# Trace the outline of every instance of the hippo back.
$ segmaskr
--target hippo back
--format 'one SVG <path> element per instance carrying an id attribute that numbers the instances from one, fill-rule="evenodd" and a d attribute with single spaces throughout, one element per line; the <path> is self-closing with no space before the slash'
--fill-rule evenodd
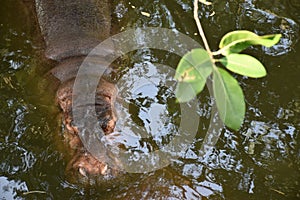
<path id="1" fill-rule="evenodd" d="M 110 36 L 111 22 L 111 8 L 109 0 L 50 0 L 36 0 L 36 7 L 40 28 L 46 43 L 46 57 L 53 60 L 61 61 L 69 57 L 80 56 L 85 56 L 99 43 Z"/>

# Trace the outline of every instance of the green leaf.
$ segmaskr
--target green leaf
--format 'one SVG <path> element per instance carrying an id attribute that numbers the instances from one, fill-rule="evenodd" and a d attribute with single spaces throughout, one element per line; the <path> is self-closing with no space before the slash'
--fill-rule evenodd
<path id="1" fill-rule="evenodd" d="M 225 124 L 227 126 L 235 130 L 238 130 L 243 122 L 245 114 L 245 104 L 243 92 L 236 79 L 232 77 L 229 73 L 224 70 L 220 68 L 216 68 L 218 69 L 213 71 L 213 91 L 219 113 L 221 119 Z"/>
<path id="2" fill-rule="evenodd" d="M 213 63 L 208 53 L 203 49 L 194 49 L 191 51 L 184 55 L 177 66 L 176 73 L 174 78 L 179 81 L 175 91 L 175 95 L 179 102 L 185 102 L 189 101 L 195 97 L 195 96 L 202 91 L 205 85 L 207 77 L 212 73 Z"/>
<path id="3" fill-rule="evenodd" d="M 229 55 L 220 59 L 220 61 L 225 67 L 233 72 L 238 73 L 238 74 L 254 78 L 258 78 L 262 77 L 266 75 L 266 71 L 263 65 L 260 61 L 253 57 L 248 55 L 242 54 L 229 54 Z"/>
<path id="4" fill-rule="evenodd" d="M 276 34 L 261 36 L 259 36 L 254 33 L 250 31 L 244 30 L 240 30 L 236 31 L 233 31 L 226 34 L 221 40 L 219 45 L 220 51 L 222 55 L 227 55 L 233 53 L 238 53 L 249 47 L 253 45 L 262 45 L 268 47 L 270 47 L 278 43 L 281 37 L 281 34 Z"/>
<path id="5" fill-rule="evenodd" d="M 179 63 L 177 67 L 175 76 L 174 78 L 180 82 L 206 82 L 207 77 L 212 73 L 213 62 L 212 61 L 208 53 L 203 49 L 198 48 L 200 49 L 194 49 L 183 56 Z"/>
<path id="6" fill-rule="evenodd" d="M 177 99 L 180 103 L 187 102 L 193 99 L 196 95 L 202 91 L 205 85 L 205 82 L 203 81 L 198 81 L 200 82 L 195 82 L 191 83 L 187 82 L 178 82 L 175 91 L 175 95 Z"/>

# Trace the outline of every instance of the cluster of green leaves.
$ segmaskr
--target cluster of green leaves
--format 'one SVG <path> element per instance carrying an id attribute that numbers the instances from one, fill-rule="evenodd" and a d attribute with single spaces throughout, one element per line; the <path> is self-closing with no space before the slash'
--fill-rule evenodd
<path id="1" fill-rule="evenodd" d="M 256 78 L 264 77 L 266 75 L 266 71 L 262 63 L 255 58 L 249 55 L 240 53 L 245 49 L 253 45 L 262 45 L 268 47 L 275 45 L 280 40 L 281 36 L 280 34 L 267 35 L 263 36 L 259 36 L 252 32 L 244 30 L 238 30 L 226 34 L 221 40 L 219 44 L 219 50 L 212 53 L 202 49 L 194 49 L 183 56 L 178 65 L 176 71 L 175 78 L 178 82 L 175 94 L 179 102 L 187 102 L 194 98 L 198 94 L 202 91 L 206 83 L 208 77 L 212 75 L 213 93 L 221 120 L 223 121 L 226 126 L 237 131 L 243 122 L 245 114 L 245 104 L 243 92 L 238 82 L 227 70 L 245 76 Z M 221 63 L 225 68 L 218 67 L 215 63 Z M 220 55 L 224 56 L 218 60 L 214 57 L 220 57 Z"/>

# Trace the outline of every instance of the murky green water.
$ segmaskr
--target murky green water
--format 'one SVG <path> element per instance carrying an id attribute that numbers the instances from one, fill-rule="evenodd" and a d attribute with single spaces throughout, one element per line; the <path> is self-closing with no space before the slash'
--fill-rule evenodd
<path id="1" fill-rule="evenodd" d="M 200 118 L 199 130 L 189 150 L 166 168 L 145 174 L 131 174 L 122 182 L 114 182 L 108 187 L 91 186 L 85 187 L 70 183 L 64 173 L 67 162 L 67 153 L 60 149 L 62 145 L 58 111 L 53 102 L 53 96 L 47 91 L 42 91 L 37 83 L 41 81 L 41 75 L 48 64 L 40 58 L 42 46 L 38 41 L 34 25 L 22 3 L 16 1 L 4 0 L 0 7 L 0 53 L 1 57 L 0 72 L 0 199 L 190 199 L 300 199 L 300 140 L 299 131 L 300 95 L 299 74 L 300 70 L 299 43 L 300 3 L 296 0 L 279 1 L 275 0 L 262 1 L 238 0 L 215 1 L 212 7 L 201 6 L 201 19 L 212 49 L 216 49 L 221 36 L 232 29 L 247 29 L 263 34 L 282 32 L 284 38 L 280 44 L 271 49 L 253 48 L 246 51 L 259 58 L 267 67 L 268 75 L 262 79 L 249 79 L 245 77 L 238 77 L 245 93 L 247 105 L 246 119 L 240 131 L 236 132 L 224 129 L 215 148 L 201 157 L 199 152 L 209 124 L 211 107 L 211 102 L 207 89 L 199 97 L 201 104 L 197 111 Z M 180 113 L 174 102 L 174 94 L 166 88 L 158 85 L 169 79 L 159 73 L 161 68 L 155 63 L 162 63 L 175 67 L 179 57 L 157 51 L 146 49 L 131 53 L 129 68 L 124 70 L 123 81 L 119 86 L 120 92 L 125 92 L 123 102 L 128 102 L 129 110 L 123 109 L 123 117 L 117 130 L 121 132 L 126 130 L 127 137 L 134 135 L 138 136 L 139 130 L 128 129 L 127 126 L 132 128 L 135 124 L 152 134 L 151 139 L 139 141 L 135 138 L 128 144 L 133 150 L 148 151 L 167 143 L 178 126 L 180 119 Z M 119 1 L 115 3 L 115 18 L 125 27 L 153 26 L 169 28 L 186 34 L 200 42 L 199 36 L 195 35 L 196 29 L 192 16 L 192 2 L 187 0 L 157 1 L 135 1 Z M 140 78 L 146 74 L 150 82 L 139 88 L 134 88 Z M 148 12 L 151 17 L 143 16 L 141 12 Z M 167 114 L 159 111 L 163 109 L 168 110 Z M 148 113 L 158 118 L 149 118 Z"/>

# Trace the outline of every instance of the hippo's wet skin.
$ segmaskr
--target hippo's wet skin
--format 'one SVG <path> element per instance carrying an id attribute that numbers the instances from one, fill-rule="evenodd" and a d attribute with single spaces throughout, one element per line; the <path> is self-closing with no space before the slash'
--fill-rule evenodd
<path id="1" fill-rule="evenodd" d="M 63 114 L 63 120 L 66 130 L 66 139 L 73 152 L 72 159 L 68 165 L 67 170 L 89 178 L 102 175 L 113 174 L 114 170 L 102 162 L 93 157 L 84 147 L 78 135 L 78 130 L 72 123 L 72 90 L 77 71 L 86 55 L 97 45 L 102 41 L 110 36 L 111 32 L 111 0 L 50 0 L 35 0 L 37 16 L 42 34 L 46 45 L 45 54 L 47 58 L 57 61 L 57 66 L 49 72 L 49 76 L 52 76 L 53 84 L 57 84 L 57 90 L 56 97 Z M 100 79 L 95 98 L 96 99 L 95 108 L 102 128 L 107 135 L 114 130 L 116 119 L 113 106 L 116 94 L 116 88 L 113 84 L 103 79 Z"/>

